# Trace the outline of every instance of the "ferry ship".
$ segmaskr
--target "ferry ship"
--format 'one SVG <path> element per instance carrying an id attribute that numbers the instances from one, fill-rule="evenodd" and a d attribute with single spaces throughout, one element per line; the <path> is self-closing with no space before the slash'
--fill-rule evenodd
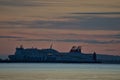
<path id="1" fill-rule="evenodd" d="M 98 62 L 97 59 L 96 54 L 95 52 L 91 54 L 86 54 L 82 52 L 81 47 L 82 46 L 73 46 L 70 50 L 69 52 L 60 52 L 52 48 L 52 44 L 50 47 L 50 48 L 45 49 L 29 48 L 25 48 L 21 45 L 20 47 L 16 48 L 15 54 L 13 55 L 9 55 L 8 58 L 9 56 L 9 61 L 14 62 L 64 62 L 62 63 L 66 62 L 70 63 L 69 62 L 79 63 L 77 62 L 84 63 L 93 63 Z"/>

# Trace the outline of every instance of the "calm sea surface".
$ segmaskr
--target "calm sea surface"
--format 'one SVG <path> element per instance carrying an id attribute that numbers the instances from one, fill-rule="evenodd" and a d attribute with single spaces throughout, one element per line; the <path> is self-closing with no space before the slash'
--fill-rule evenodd
<path id="1" fill-rule="evenodd" d="M 54 63 L 0 63 L 0 80 L 120 80 L 120 65 L 118 64 L 70 64 Z"/>

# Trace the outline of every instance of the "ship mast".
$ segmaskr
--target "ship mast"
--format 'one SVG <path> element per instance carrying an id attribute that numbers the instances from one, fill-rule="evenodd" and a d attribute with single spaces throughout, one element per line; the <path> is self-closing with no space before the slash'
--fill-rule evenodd
<path id="1" fill-rule="evenodd" d="M 53 47 L 53 42 L 50 46 L 50 49 L 54 48 Z"/>

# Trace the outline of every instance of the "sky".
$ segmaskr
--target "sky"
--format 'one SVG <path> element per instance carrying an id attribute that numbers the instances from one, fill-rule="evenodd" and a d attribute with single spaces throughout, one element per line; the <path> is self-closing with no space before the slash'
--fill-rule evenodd
<path id="1" fill-rule="evenodd" d="M 49 47 L 53 42 L 53 48 L 61 52 L 68 52 L 71 48 L 74 45 L 78 46 L 82 46 L 82 52 L 87 53 L 93 53 L 94 51 L 99 54 L 118 55 L 120 55 L 120 4 L 120 0 L 0 0 L 0 57 L 2 58 L 15 53 L 15 48 L 21 46 L 19 45 L 23 45 L 25 48 L 29 48 L 33 47 L 41 49 L 42 48 L 49 48 Z"/>

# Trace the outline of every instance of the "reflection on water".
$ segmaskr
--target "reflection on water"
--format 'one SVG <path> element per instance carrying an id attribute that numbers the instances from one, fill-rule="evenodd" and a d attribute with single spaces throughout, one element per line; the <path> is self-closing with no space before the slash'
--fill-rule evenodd
<path id="1" fill-rule="evenodd" d="M 10 64 L 6 63 L 0 63 L 0 80 L 120 80 L 120 65 L 110 64 L 63 64 L 59 63 L 55 64 L 56 63 L 8 63 Z"/>

